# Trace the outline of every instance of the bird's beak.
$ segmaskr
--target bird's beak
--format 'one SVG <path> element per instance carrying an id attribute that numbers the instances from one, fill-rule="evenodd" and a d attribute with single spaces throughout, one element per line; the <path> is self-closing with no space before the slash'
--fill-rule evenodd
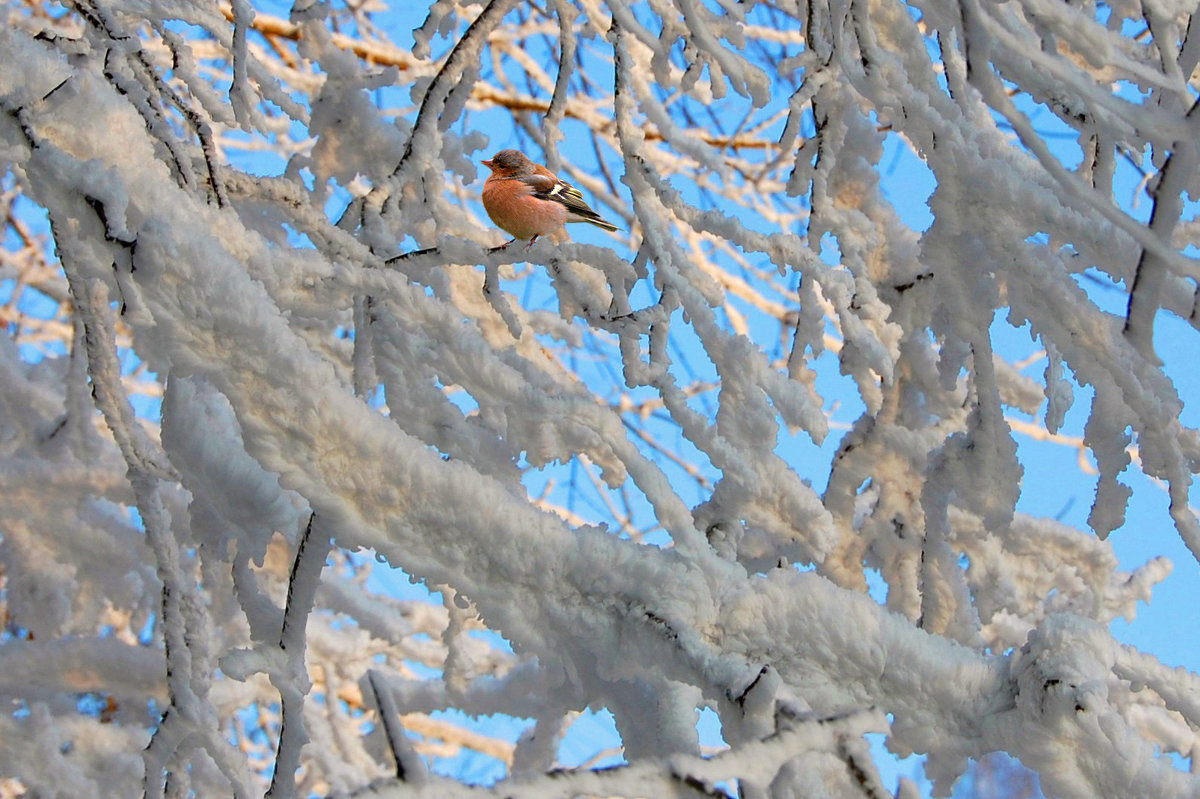
<path id="1" fill-rule="evenodd" d="M 485 160 L 481 161 L 482 164 L 490 169 L 494 170 L 495 168 L 493 161 L 489 159 L 490 160 Z"/>

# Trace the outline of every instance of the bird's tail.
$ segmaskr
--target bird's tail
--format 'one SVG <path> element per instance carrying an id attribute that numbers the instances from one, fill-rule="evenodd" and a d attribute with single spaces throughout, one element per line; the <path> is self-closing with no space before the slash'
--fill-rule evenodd
<path id="1" fill-rule="evenodd" d="M 593 211 L 591 217 L 576 213 L 580 218 L 576 220 L 568 220 L 573 221 L 586 222 L 608 231 L 620 231 L 619 227 L 604 219 Z"/>
<path id="2" fill-rule="evenodd" d="M 610 231 L 618 231 L 618 227 L 604 219 L 587 204 L 579 190 L 574 187 L 560 181 L 547 195 L 547 199 L 552 199 L 563 204 L 568 210 L 567 222 L 585 222 Z"/>

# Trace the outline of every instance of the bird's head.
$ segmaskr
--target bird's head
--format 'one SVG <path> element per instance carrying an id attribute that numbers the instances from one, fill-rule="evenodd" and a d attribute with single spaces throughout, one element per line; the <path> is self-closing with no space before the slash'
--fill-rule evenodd
<path id="1" fill-rule="evenodd" d="M 531 164 L 528 158 L 518 150 L 512 149 L 506 149 L 498 152 L 489 160 L 484 160 L 480 162 L 494 172 L 509 173 L 521 172 Z"/>

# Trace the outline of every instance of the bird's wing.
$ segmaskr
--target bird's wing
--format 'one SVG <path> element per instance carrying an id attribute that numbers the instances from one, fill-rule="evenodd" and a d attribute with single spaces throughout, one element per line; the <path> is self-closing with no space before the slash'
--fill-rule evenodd
<path id="1" fill-rule="evenodd" d="M 587 204 L 581 192 L 569 183 L 553 177 L 536 174 L 523 179 L 534 191 L 534 196 L 540 199 L 557 202 L 565 206 L 569 213 L 568 221 L 579 221 L 588 222 L 606 229 L 617 230 L 615 226 L 605 220 Z"/>

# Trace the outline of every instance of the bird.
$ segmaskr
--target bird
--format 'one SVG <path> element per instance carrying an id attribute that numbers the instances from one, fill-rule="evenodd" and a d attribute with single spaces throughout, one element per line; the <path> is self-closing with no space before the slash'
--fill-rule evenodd
<path id="1" fill-rule="evenodd" d="M 571 222 L 585 222 L 610 231 L 620 230 L 617 226 L 604 219 L 586 203 L 581 192 L 543 166 L 532 161 L 523 153 L 513 148 L 498 151 L 491 159 L 480 162 L 491 170 L 482 190 L 483 204 L 491 220 L 514 238 L 502 246 L 506 247 L 519 240 L 527 240 L 526 250 L 541 236 L 558 238 L 565 234 L 565 224 Z"/>

